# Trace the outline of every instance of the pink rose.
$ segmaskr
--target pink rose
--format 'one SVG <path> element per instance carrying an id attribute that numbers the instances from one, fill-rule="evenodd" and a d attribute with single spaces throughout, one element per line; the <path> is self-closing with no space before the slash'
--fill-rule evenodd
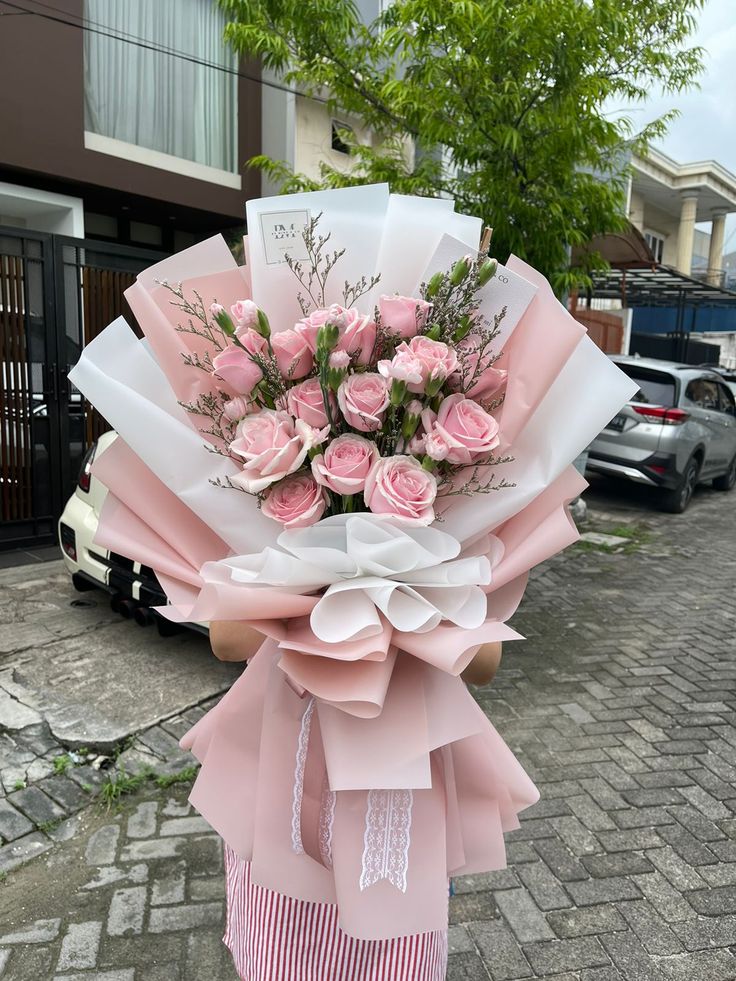
<path id="1" fill-rule="evenodd" d="M 421 362 L 402 344 L 391 360 L 379 360 L 377 366 L 379 373 L 388 380 L 395 380 L 406 383 L 412 391 L 423 391 L 423 370 Z"/>
<path id="2" fill-rule="evenodd" d="M 356 309 L 352 308 L 343 312 L 342 321 L 345 326 L 340 328 L 340 338 L 338 342 L 338 350 L 344 351 L 355 358 L 357 364 L 368 365 L 372 358 L 376 342 L 377 330 L 375 322 L 367 316 L 361 316 Z"/>
<path id="3" fill-rule="evenodd" d="M 437 494 L 437 483 L 434 475 L 425 470 L 415 457 L 401 455 L 378 460 L 367 477 L 364 493 L 365 502 L 371 512 L 394 517 L 424 525 L 430 524 L 434 519 L 433 504 Z"/>
<path id="4" fill-rule="evenodd" d="M 305 377 L 311 370 L 313 363 L 312 353 L 303 337 L 294 330 L 288 329 L 273 334 L 271 339 L 272 349 L 278 365 L 279 370 L 284 378 L 294 380 Z"/>
<path id="5" fill-rule="evenodd" d="M 236 326 L 236 334 L 239 338 L 241 332 L 256 326 L 258 322 L 258 306 L 251 300 L 238 300 L 230 309 L 231 314 Z"/>
<path id="6" fill-rule="evenodd" d="M 484 401 L 489 399 L 505 385 L 508 373 L 507 371 L 495 368 L 492 364 L 492 356 L 490 351 L 485 352 L 479 369 L 478 367 L 480 356 L 479 347 L 480 339 L 475 336 L 470 336 L 461 341 L 458 346 L 460 357 L 458 370 L 450 380 L 451 387 L 456 391 L 467 387 L 463 394 L 476 401 Z"/>
<path id="7" fill-rule="evenodd" d="M 223 412 L 226 418 L 231 422 L 236 422 L 255 409 L 255 403 L 242 396 L 237 396 L 232 399 L 223 405 Z"/>
<path id="8" fill-rule="evenodd" d="M 284 528 L 302 528 L 316 523 L 321 517 L 326 507 L 325 493 L 315 480 L 311 474 L 303 473 L 282 480 L 271 488 L 262 504 L 262 513 L 283 525 Z"/>
<path id="9" fill-rule="evenodd" d="M 287 393 L 287 411 L 296 418 L 302 420 L 316 429 L 322 429 L 330 424 L 325 409 L 323 395 L 318 378 L 311 378 L 292 387 Z M 334 414 L 337 410 L 334 395 L 330 393 L 330 404 Z"/>
<path id="10" fill-rule="evenodd" d="M 395 295 L 391 296 L 384 296 L 379 297 L 379 307 L 382 324 L 387 331 L 405 338 L 412 338 L 423 329 L 427 322 L 432 304 L 420 298 L 407 297 Z"/>
<path id="11" fill-rule="evenodd" d="M 380 458 L 376 444 L 366 438 L 353 434 L 346 434 L 336 438 L 328 445 L 323 453 L 313 458 L 311 466 L 315 481 L 340 495 L 352 495 L 363 491 L 368 474 L 374 464 Z"/>
<path id="12" fill-rule="evenodd" d="M 340 409 L 347 423 L 353 428 L 363 432 L 376 431 L 382 427 L 384 415 L 389 403 L 389 393 L 387 384 L 379 374 L 369 372 L 350 375 L 339 385 L 337 396 Z"/>
<path id="13" fill-rule="evenodd" d="M 488 456 L 499 444 L 499 426 L 495 419 L 477 403 L 458 393 L 445 398 L 439 408 L 436 418 L 427 409 L 423 415 L 423 423 L 427 433 L 436 436 L 444 442 L 448 449 L 445 459 L 452 464 L 468 465 Z"/>
<path id="14" fill-rule="evenodd" d="M 317 345 L 317 335 L 320 327 L 329 321 L 339 323 L 342 314 L 346 313 L 345 309 L 338 304 L 334 304 L 327 309 L 316 310 L 296 323 L 294 329 L 305 341 L 312 353 L 316 353 Z"/>
<path id="15" fill-rule="evenodd" d="M 267 344 L 266 339 L 256 331 L 251 329 L 237 331 L 238 339 L 248 353 L 252 355 L 263 355 Z"/>
<path id="16" fill-rule="evenodd" d="M 247 351 L 235 346 L 229 346 L 212 360 L 214 373 L 236 394 L 243 395 L 249 395 L 262 378 L 261 370 L 251 357 Z"/>
<path id="17" fill-rule="evenodd" d="M 301 467 L 313 442 L 313 430 L 303 421 L 293 419 L 287 412 L 265 409 L 257 413 L 247 416 L 238 424 L 236 438 L 230 443 L 230 451 L 244 459 L 243 470 L 231 478 L 232 482 L 252 494 L 258 493 Z"/>
<path id="18" fill-rule="evenodd" d="M 450 375 L 458 369 L 458 359 L 455 350 L 447 344 L 421 336 L 413 337 L 409 342 L 404 342 L 398 346 L 394 360 L 398 358 L 411 359 L 419 363 L 421 375 L 419 382 L 408 382 L 408 389 L 413 392 L 418 393 L 424 392 L 428 386 L 433 389 L 432 394 L 436 394 Z"/>

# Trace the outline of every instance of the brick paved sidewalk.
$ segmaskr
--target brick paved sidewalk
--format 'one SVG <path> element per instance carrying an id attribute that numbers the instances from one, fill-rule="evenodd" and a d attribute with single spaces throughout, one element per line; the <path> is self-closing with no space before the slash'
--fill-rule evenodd
<path id="1" fill-rule="evenodd" d="M 459 880 L 451 908 L 449 981 L 512 981 L 530 978 L 570 981 L 731 981 L 736 978 L 736 732 L 734 725 L 736 590 L 736 497 L 700 490 L 686 516 L 660 515 L 634 490 L 622 499 L 592 494 L 595 529 L 630 535 L 630 544 L 612 553 L 588 546 L 574 548 L 536 572 L 515 625 L 529 640 L 508 651 L 496 684 L 477 693 L 482 706 L 540 786 L 542 799 L 510 838 L 508 870 Z M 0 894 L 0 975 L 4 981 L 171 981 L 208 978 L 227 981 L 235 977 L 219 940 L 224 922 L 218 840 L 186 808 L 183 788 L 129 801 L 118 817 L 87 809 L 78 835 L 8 875 Z"/>

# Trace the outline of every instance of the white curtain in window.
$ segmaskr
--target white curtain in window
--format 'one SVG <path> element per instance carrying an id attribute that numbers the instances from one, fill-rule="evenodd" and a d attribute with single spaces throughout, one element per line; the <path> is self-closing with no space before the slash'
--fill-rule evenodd
<path id="1" fill-rule="evenodd" d="M 85 31 L 85 126 L 88 131 L 231 172 L 237 172 L 237 76 L 220 68 L 235 70 L 238 59 L 223 40 L 225 17 L 213 0 L 85 0 L 87 27 L 118 35 L 112 38 L 89 30 Z M 192 61 L 165 53 L 185 54 Z M 156 50 L 147 49 L 140 44 L 152 45 Z"/>

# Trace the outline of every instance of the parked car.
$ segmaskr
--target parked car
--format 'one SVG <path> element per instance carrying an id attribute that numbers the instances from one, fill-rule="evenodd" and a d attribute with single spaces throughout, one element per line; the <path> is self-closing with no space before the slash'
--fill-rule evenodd
<path id="1" fill-rule="evenodd" d="M 736 484 L 736 405 L 733 392 L 720 374 L 711 369 L 643 358 L 616 356 L 613 361 L 640 386 L 636 395 L 608 424 L 591 445 L 588 462 L 589 470 L 659 488 L 659 501 L 664 510 L 680 513 L 687 509 L 697 483 L 708 481 L 718 490 L 731 491 Z"/>
<path id="2" fill-rule="evenodd" d="M 117 437 L 115 432 L 107 432 L 89 447 L 82 463 L 76 488 L 66 505 L 58 525 L 59 541 L 64 561 L 76 589 L 81 592 L 97 588 L 110 593 L 112 608 L 123 616 L 132 619 L 141 627 L 156 623 L 161 634 L 169 635 L 178 631 L 179 627 L 156 613 L 151 607 L 167 604 L 167 599 L 152 569 L 109 550 L 102 548 L 94 542 L 102 506 L 108 493 L 107 489 L 91 472 L 93 460 L 108 448 Z M 199 625 L 190 625 L 202 630 Z"/>

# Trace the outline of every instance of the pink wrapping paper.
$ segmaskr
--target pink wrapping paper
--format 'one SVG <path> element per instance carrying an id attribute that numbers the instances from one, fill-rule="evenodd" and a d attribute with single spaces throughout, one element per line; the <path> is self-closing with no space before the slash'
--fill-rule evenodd
<path id="1" fill-rule="evenodd" d="M 504 833 L 518 826 L 518 814 L 538 799 L 537 790 L 459 678 L 481 644 L 521 638 L 507 623 L 521 601 L 530 569 L 578 537 L 565 508 L 585 484 L 554 450 L 554 434 L 539 426 L 540 407 L 562 372 L 585 347 L 585 331 L 559 306 L 544 278 L 512 256 L 507 268 L 527 284 L 510 292 L 499 278 L 488 291 L 489 317 L 494 303 L 514 311 L 502 321 L 507 344 L 498 366 L 508 371 L 506 398 L 498 414 L 504 452 L 530 432 L 543 434 L 515 458 L 517 489 L 482 498 L 451 498 L 437 527 L 455 538 L 465 569 L 478 569 L 472 596 L 482 623 L 470 630 L 453 625 L 451 604 L 421 632 L 392 627 L 390 603 L 368 625 L 339 644 L 326 642 L 315 613 L 323 590 L 298 584 L 298 568 L 289 584 L 250 582 L 237 556 L 275 544 L 276 533 L 250 497 L 242 502 L 213 493 L 210 477 L 228 478 L 234 465 L 201 448 L 218 449 L 202 418 L 182 413 L 176 402 L 192 402 L 212 389 L 208 374 L 184 363 L 183 355 L 214 355 L 205 341 L 175 328 L 183 319 L 160 280 L 183 284 L 187 296 L 198 289 L 206 305 L 272 295 L 274 331 L 293 326 L 277 312 L 295 307 L 282 264 L 267 258 L 261 212 L 273 203 L 252 204 L 251 240 L 244 243 L 248 266 L 238 270 L 222 239 L 211 239 L 142 273 L 126 295 L 149 343 L 152 360 L 119 325 L 86 349 L 75 382 L 124 434 L 94 464 L 94 473 L 109 489 L 96 541 L 153 568 L 170 602 L 161 612 L 175 621 L 239 620 L 256 626 L 268 639 L 230 691 L 181 741 L 203 763 L 190 801 L 238 855 L 250 860 L 255 883 L 304 900 L 338 903 L 341 928 L 358 938 L 379 939 L 445 928 L 448 875 L 492 870 L 505 866 Z M 355 237 L 371 256 L 395 255 L 413 282 L 427 263 L 399 246 L 414 235 L 402 215 L 421 212 L 427 228 L 426 251 L 468 250 L 468 243 L 442 237 L 447 228 L 477 230 L 477 222 L 453 214 L 450 206 L 389 199 L 387 187 L 292 198 L 293 206 L 323 209 L 337 222 L 337 244 Z M 369 846 L 385 805 L 398 823 L 382 866 Z M 586 365 L 599 364 L 585 355 L 572 374 L 574 387 L 587 386 Z M 607 376 L 606 405 L 625 398 L 620 384 Z M 580 450 L 592 433 L 575 418 Z M 149 429 L 165 436 L 163 463 Z M 573 397 L 558 392 L 553 399 L 555 412 Z M 350 202 L 360 200 L 364 213 L 356 224 Z M 441 596 L 434 579 L 420 599 Z"/>

